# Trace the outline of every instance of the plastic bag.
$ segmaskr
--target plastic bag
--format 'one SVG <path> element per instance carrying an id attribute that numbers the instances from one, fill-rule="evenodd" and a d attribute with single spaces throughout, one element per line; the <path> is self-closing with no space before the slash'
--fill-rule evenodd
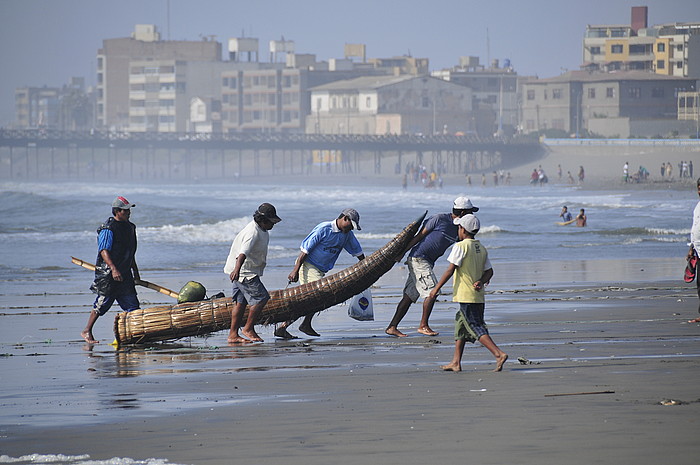
<path id="1" fill-rule="evenodd" d="M 352 297 L 348 309 L 348 316 L 359 321 L 374 321 L 372 295 L 370 289 L 367 289 L 359 294 Z"/>
<path id="2" fill-rule="evenodd" d="M 691 283 L 696 277 L 696 267 L 698 259 L 698 256 L 694 253 L 692 257 L 687 260 L 687 265 L 684 274 L 684 281 L 687 283 Z"/>

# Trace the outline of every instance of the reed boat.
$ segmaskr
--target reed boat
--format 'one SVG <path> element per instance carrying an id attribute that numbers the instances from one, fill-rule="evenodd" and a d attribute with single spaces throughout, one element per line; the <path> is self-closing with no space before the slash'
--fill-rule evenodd
<path id="1" fill-rule="evenodd" d="M 406 250 L 410 242 L 418 231 L 428 211 L 407 226 L 395 237 L 385 245 L 363 260 L 336 273 L 310 283 L 270 292 L 271 298 L 259 315 L 256 324 L 268 325 L 295 319 L 324 310 L 343 302 L 373 285 L 383 275 L 389 271 Z M 184 337 L 199 336 L 230 328 L 233 303 L 229 296 L 215 299 L 171 305 L 159 306 L 119 313 L 115 316 L 114 329 L 115 339 L 119 345 L 142 344 L 179 339 Z M 243 325 L 247 319 L 248 313 L 246 309 L 243 319 Z"/>

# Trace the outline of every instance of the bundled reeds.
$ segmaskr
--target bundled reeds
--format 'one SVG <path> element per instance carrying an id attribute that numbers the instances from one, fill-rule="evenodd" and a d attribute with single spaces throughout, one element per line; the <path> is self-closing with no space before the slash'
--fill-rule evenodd
<path id="1" fill-rule="evenodd" d="M 264 308 L 256 324 L 271 324 L 294 319 L 323 310 L 346 300 L 370 287 L 384 274 L 392 268 L 398 258 L 405 252 L 408 245 L 418 231 L 427 211 L 422 216 L 416 219 L 387 244 L 363 260 L 339 272 L 307 284 L 271 292 L 271 298 Z M 119 344 L 137 344 L 176 339 L 184 337 L 202 335 L 221 330 L 230 328 L 232 304 L 231 297 L 214 299 L 168 306 L 160 306 L 119 313 L 115 318 L 114 329 L 115 337 Z M 247 310 L 243 318 L 247 320 Z"/>

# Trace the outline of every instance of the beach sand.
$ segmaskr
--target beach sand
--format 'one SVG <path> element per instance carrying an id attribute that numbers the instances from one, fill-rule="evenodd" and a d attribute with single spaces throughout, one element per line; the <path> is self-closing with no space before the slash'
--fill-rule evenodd
<path id="1" fill-rule="evenodd" d="M 389 464 L 404 463 L 557 464 L 697 464 L 700 409 L 700 325 L 686 323 L 697 314 L 698 302 L 694 286 L 680 281 L 681 259 L 613 263 L 602 261 L 551 264 L 501 264 L 488 290 L 486 314 L 493 340 L 511 356 L 501 373 L 493 373 L 494 359 L 484 347 L 467 345 L 461 373 L 442 372 L 440 366 L 452 358 L 454 305 L 446 295 L 437 304 L 430 323 L 441 335 L 427 338 L 415 332 L 420 310 L 414 305 L 401 326 L 411 337 L 396 339 L 383 334 L 400 294 L 404 271 L 396 266 L 374 286 L 375 322 L 355 322 L 347 318 L 344 305 L 322 313 L 315 321 L 322 338 L 275 341 L 269 328 L 262 328 L 263 344 L 228 347 L 223 333 L 146 348 L 115 349 L 105 343 L 90 347 L 76 339 L 87 313 L 34 315 L 10 321 L 19 342 L 2 347 L 3 390 L 0 413 L 0 454 L 16 457 L 32 453 L 88 455 L 96 461 L 113 457 L 162 458 L 177 464 Z M 46 341 L 56 333 L 57 318 L 74 339 Z M 97 323 L 97 337 L 109 336 L 112 314 Z"/>

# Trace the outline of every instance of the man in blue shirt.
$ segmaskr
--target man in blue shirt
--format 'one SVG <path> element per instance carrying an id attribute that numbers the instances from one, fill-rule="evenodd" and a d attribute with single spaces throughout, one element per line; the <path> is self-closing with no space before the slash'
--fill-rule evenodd
<path id="1" fill-rule="evenodd" d="M 437 279 L 433 270 L 436 260 L 443 255 L 448 248 L 458 240 L 458 227 L 452 221 L 469 213 L 477 212 L 479 208 L 475 207 L 467 197 L 458 197 L 453 204 L 452 213 L 445 213 L 433 215 L 424 222 L 421 230 L 412 240 L 406 249 L 411 250 L 406 262 L 409 273 L 403 292 L 402 298 L 390 323 L 385 332 L 390 335 L 400 337 L 408 336 L 397 329 L 398 325 L 406 314 L 411 305 L 421 297 L 423 298 L 423 310 L 418 332 L 425 335 L 434 336 L 439 334 L 429 327 L 429 318 L 436 299 L 431 297 L 430 293 L 437 283 Z"/>
<path id="2" fill-rule="evenodd" d="M 319 223 L 302 242 L 300 247 L 301 251 L 295 263 L 295 267 L 288 277 L 289 282 L 299 282 L 305 284 L 320 279 L 333 268 L 340 254 L 343 249 L 360 260 L 365 258 L 363 251 L 352 230 L 361 230 L 359 213 L 351 207 L 343 210 L 336 220 Z M 306 316 L 298 329 L 309 336 L 320 336 L 311 326 L 313 314 Z M 274 332 L 275 336 L 286 339 L 296 338 L 286 330 L 295 320 L 290 320 L 279 325 Z"/>
<path id="3" fill-rule="evenodd" d="M 112 202 L 112 216 L 98 230 L 98 253 L 95 272 L 95 280 L 90 289 L 97 294 L 86 326 L 81 335 L 87 343 L 92 344 L 100 342 L 94 339 L 92 331 L 94 325 L 98 318 L 106 313 L 116 301 L 124 311 L 132 311 L 140 308 L 135 287 L 135 281 L 140 279 L 135 257 L 137 245 L 136 228 L 134 224 L 129 221 L 131 208 L 136 206 L 120 195 Z"/>

